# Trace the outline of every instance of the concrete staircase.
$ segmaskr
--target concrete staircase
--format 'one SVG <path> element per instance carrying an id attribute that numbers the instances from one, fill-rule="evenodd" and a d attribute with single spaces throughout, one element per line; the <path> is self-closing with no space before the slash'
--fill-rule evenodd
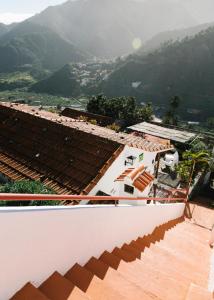
<path id="1" fill-rule="evenodd" d="M 82 299 L 105 300 L 128 300 L 149 300 L 153 299 L 160 300 L 205 300 L 212 299 L 212 295 L 207 291 L 211 251 L 206 242 L 209 238 L 209 231 L 194 224 L 187 220 L 179 219 L 157 227 L 151 235 L 145 236 L 122 246 L 121 248 L 116 247 L 111 253 L 106 251 L 98 258 L 93 257 L 83 266 L 76 264 L 63 276 L 57 272 L 53 274 L 37 288 L 30 283 L 28 283 L 18 292 L 10 300 L 61 300 Z"/>

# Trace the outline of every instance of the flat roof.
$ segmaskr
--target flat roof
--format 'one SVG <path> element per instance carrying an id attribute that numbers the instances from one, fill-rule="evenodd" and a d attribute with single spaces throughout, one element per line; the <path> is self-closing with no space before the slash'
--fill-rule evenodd
<path id="1" fill-rule="evenodd" d="M 181 143 L 186 143 L 190 142 L 194 139 L 196 138 L 197 134 L 186 131 L 174 129 L 167 128 L 162 126 L 160 126 L 145 122 L 140 123 L 129 127 L 127 128 L 130 129 L 134 131 L 140 132 L 154 136 L 162 138 Z"/>

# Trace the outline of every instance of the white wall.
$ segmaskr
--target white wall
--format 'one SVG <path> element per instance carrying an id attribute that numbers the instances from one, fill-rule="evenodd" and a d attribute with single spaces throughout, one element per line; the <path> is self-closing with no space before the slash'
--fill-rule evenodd
<path id="1" fill-rule="evenodd" d="M 121 181 L 117 182 L 118 190 L 117 188 L 118 195 L 126 197 L 136 197 L 134 198 L 141 197 L 148 197 L 148 196 L 153 184 L 153 182 L 148 185 L 144 190 L 145 191 L 141 192 L 136 188 L 133 186 L 132 181 L 131 179 L 126 177 L 124 180 L 125 181 Z M 146 205 L 146 202 L 138 200 L 131 200 L 129 201 L 125 200 L 121 200 L 120 203 L 121 204 L 139 205 Z M 124 191 L 124 185 L 126 184 L 134 187 L 134 194 L 130 194 Z"/>
<path id="2" fill-rule="evenodd" d="M 155 158 L 157 154 L 156 152 L 147 152 L 140 149 L 126 146 L 122 152 L 113 163 L 98 183 L 95 187 L 90 193 L 92 195 L 96 195 L 97 191 L 101 191 L 109 195 L 116 195 L 118 190 L 113 188 L 116 187 L 114 180 L 120 175 L 127 169 L 130 167 L 137 167 L 142 164 L 146 167 L 148 167 L 148 171 L 152 174 L 154 173 L 154 166 L 151 161 L 155 160 Z M 128 166 L 130 165 L 125 166 L 125 160 L 128 156 L 132 155 L 136 157 L 137 157 L 134 165 L 132 166 Z M 144 153 L 144 158 L 140 163 L 139 160 L 139 155 L 141 154 Z M 83 204 L 83 202 L 80 203 Z"/>
<path id="3" fill-rule="evenodd" d="M 130 242 L 138 237 L 152 232 L 156 226 L 181 216 L 184 210 L 184 204 L 167 204 L 163 205 L 131 206 L 99 206 L 43 208 L 0 208 L 0 300 L 6 300 L 10 297 L 27 282 L 30 281 L 37 286 L 56 270 L 64 274 L 69 269 L 77 262 L 83 265 L 93 256 L 97 257 L 105 250 L 112 251 L 115 246 L 120 246 L 126 242 Z"/>

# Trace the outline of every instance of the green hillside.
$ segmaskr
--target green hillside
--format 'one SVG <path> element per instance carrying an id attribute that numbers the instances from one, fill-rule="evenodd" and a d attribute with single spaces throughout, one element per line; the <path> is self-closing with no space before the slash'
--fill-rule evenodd
<path id="1" fill-rule="evenodd" d="M 68 42 L 64 40 L 55 33 L 48 29 L 38 25 L 32 24 L 28 22 L 23 22 L 20 26 L 15 28 L 2 37 L 0 47 L 0 72 L 10 72 L 25 67 L 30 67 L 34 65 L 47 69 L 54 70 L 61 67 L 71 61 L 75 62 L 84 60 L 86 57 L 84 53 Z"/>
<path id="2" fill-rule="evenodd" d="M 40 93 L 45 93 L 55 95 L 59 95 L 67 97 L 72 96 L 78 96 L 80 93 L 80 85 L 75 75 L 72 71 L 72 66 L 70 65 L 65 65 L 63 68 L 56 72 L 51 76 L 48 78 L 41 81 L 40 81 L 31 87 L 31 91 L 37 92 Z"/>
<path id="3" fill-rule="evenodd" d="M 127 95 L 136 96 L 139 101 L 144 102 L 151 101 L 160 106 L 166 106 L 171 96 L 178 95 L 182 100 L 180 111 L 182 117 L 194 119 L 201 119 L 208 117 L 213 116 L 214 102 L 214 29 L 212 27 L 206 31 L 201 32 L 193 38 L 186 38 L 180 42 L 176 42 L 161 49 L 146 55 L 132 55 L 125 61 L 123 65 L 117 68 L 111 75 L 107 81 L 103 81 L 96 92 L 102 92 L 109 96 L 116 96 Z"/>

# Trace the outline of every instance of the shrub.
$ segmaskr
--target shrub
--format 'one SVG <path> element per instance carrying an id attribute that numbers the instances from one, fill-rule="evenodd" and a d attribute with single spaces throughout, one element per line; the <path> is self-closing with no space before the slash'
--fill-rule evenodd
<path id="1" fill-rule="evenodd" d="M 53 192 L 51 189 L 46 187 L 45 185 L 38 181 L 29 181 L 25 180 L 27 181 L 23 181 L 11 182 L 6 184 L 0 187 L 0 193 L 6 193 L 25 194 L 53 194 Z M 18 201 L 12 202 L 8 201 L 4 202 L 4 201 L 0 202 L 0 206 L 31 206 L 52 205 L 59 205 L 60 201 L 32 201 L 28 200 L 30 201 Z"/>

